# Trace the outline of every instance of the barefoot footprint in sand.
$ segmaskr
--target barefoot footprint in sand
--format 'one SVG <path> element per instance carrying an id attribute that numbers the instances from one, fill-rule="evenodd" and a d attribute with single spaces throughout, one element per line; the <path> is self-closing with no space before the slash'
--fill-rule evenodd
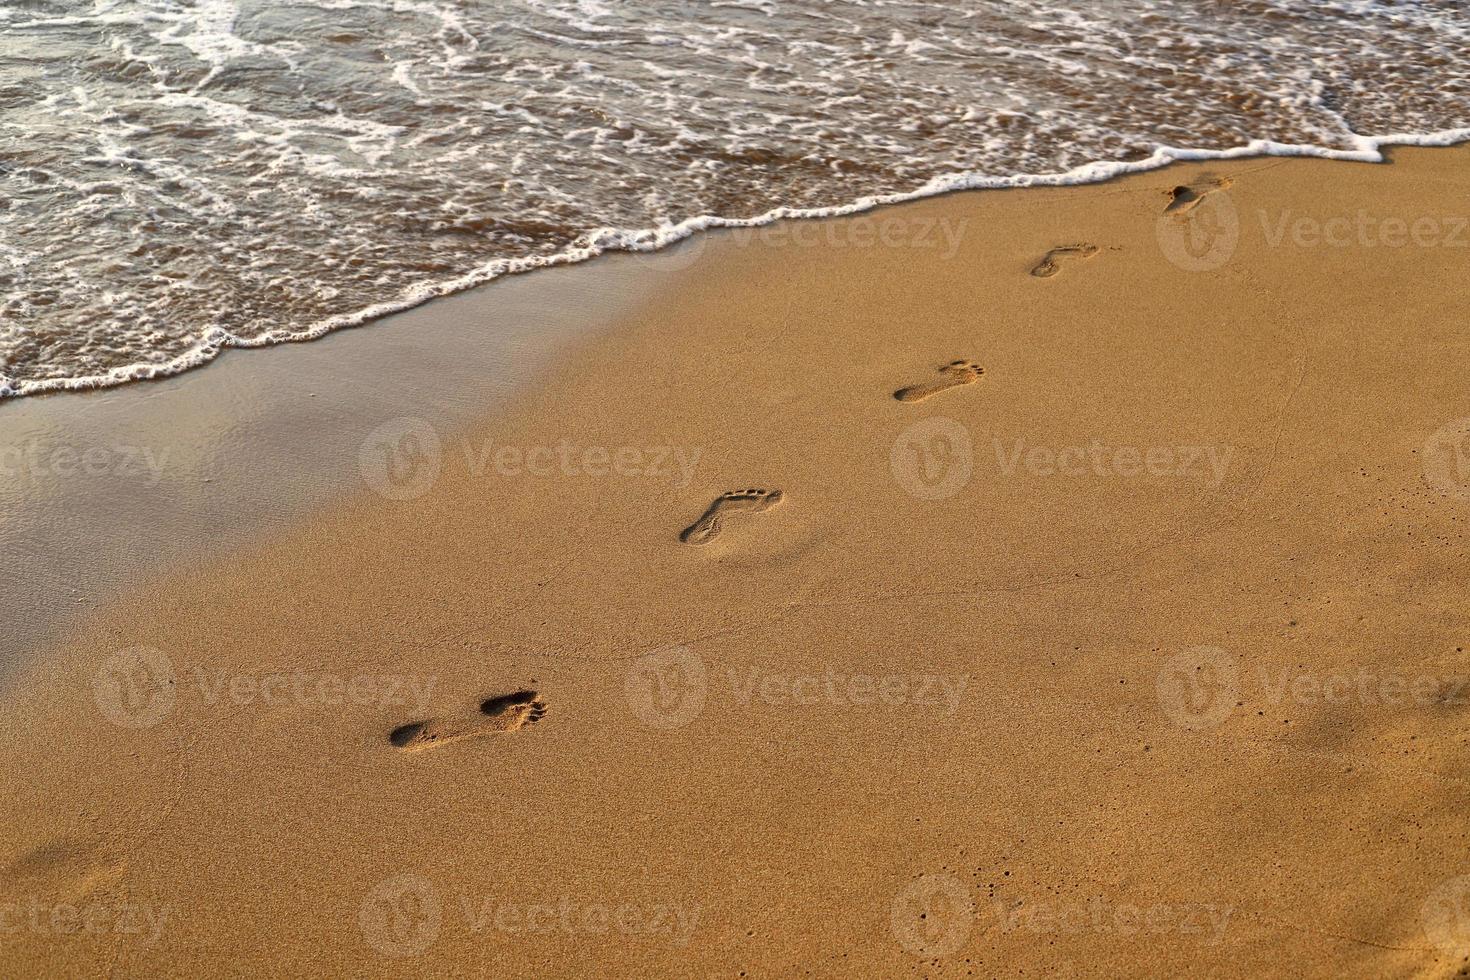
<path id="1" fill-rule="evenodd" d="M 406 751 L 416 751 L 471 738 L 514 732 L 536 723 L 546 714 L 546 705 L 533 690 L 522 690 L 489 698 L 481 704 L 478 716 L 459 720 L 432 720 L 413 722 L 394 729 L 388 737 L 391 744 Z"/>
<path id="2" fill-rule="evenodd" d="M 1057 275 L 1061 270 L 1061 262 L 1073 259 L 1087 259 L 1096 255 L 1100 250 L 1096 245 L 1085 243 L 1071 245 L 1059 246 L 1049 251 L 1043 258 L 1040 263 L 1031 270 L 1031 275 L 1040 278 L 1048 278 Z"/>
<path id="3" fill-rule="evenodd" d="M 1173 187 L 1168 192 L 1169 202 L 1165 209 L 1166 214 L 1186 215 L 1213 193 L 1227 189 L 1232 183 L 1227 177 L 1219 179 L 1207 180 L 1191 185 L 1181 185 Z"/>
<path id="4" fill-rule="evenodd" d="M 699 519 L 681 533 L 680 540 L 687 544 L 702 545 L 712 540 L 722 532 L 724 523 L 730 514 L 739 512 L 754 513 L 764 512 L 782 501 L 782 491 L 753 488 L 725 493 L 716 499 Z"/>
<path id="5" fill-rule="evenodd" d="M 906 387 L 894 392 L 894 397 L 901 402 L 916 402 L 952 388 L 975 383 L 984 373 L 984 368 L 967 360 L 956 360 L 939 369 L 940 379 Z"/>

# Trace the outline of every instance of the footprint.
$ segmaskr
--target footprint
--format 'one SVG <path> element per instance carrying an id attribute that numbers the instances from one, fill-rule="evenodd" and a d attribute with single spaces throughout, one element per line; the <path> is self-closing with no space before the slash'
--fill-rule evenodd
<path id="1" fill-rule="evenodd" d="M 1040 278 L 1049 278 L 1061 272 L 1060 261 L 1068 259 L 1077 258 L 1086 259 L 1095 256 L 1100 250 L 1095 244 L 1080 243 L 1075 245 L 1059 246 L 1049 251 L 1043 258 L 1040 263 L 1031 270 L 1031 275 Z"/>
<path id="2" fill-rule="evenodd" d="M 901 402 L 916 402 L 955 387 L 976 383 L 984 373 L 984 368 L 967 360 L 954 361 L 940 368 L 938 373 L 942 376 L 937 380 L 906 387 L 894 392 L 894 397 Z"/>
<path id="3" fill-rule="evenodd" d="M 1168 191 L 1169 202 L 1163 213 L 1182 215 L 1197 207 L 1209 194 L 1227 189 L 1232 183 L 1227 177 L 1203 181 L 1192 185 L 1178 185 Z"/>
<path id="4" fill-rule="evenodd" d="M 125 862 L 104 860 L 97 846 L 72 839 L 58 839 L 44 843 L 21 854 L 0 868 L 0 890 L 12 887 L 22 887 L 29 892 L 76 898 L 113 887 L 122 879 L 126 869 Z"/>
<path id="5" fill-rule="evenodd" d="M 763 512 L 780 503 L 783 497 L 781 490 L 747 489 L 724 493 L 715 500 L 698 520 L 681 533 L 680 540 L 687 544 L 700 545 L 707 543 L 720 534 L 723 529 L 723 522 L 728 514 L 736 512 Z"/>
<path id="6" fill-rule="evenodd" d="M 389 735 L 391 745 L 406 751 L 416 751 L 470 738 L 517 731 L 536 723 L 546 714 L 547 706 L 533 690 L 521 690 L 512 693 L 488 698 L 480 705 L 480 716 L 461 720 L 431 720 L 408 723 L 393 730 Z"/>

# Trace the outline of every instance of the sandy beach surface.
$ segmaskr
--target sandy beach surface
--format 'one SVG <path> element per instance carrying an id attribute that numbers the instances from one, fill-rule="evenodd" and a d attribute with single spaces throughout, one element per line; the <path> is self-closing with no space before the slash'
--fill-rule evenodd
<path id="1" fill-rule="evenodd" d="M 278 484 L 233 469 L 186 520 L 199 549 L 161 561 L 15 654 L 0 721 L 9 750 L 0 792 L 0 942 L 7 976 L 1460 976 L 1470 947 L 1470 734 L 1465 522 L 1470 518 L 1470 342 L 1466 333 L 1470 148 L 1395 150 L 1388 166 L 1271 158 L 1185 164 L 1092 186 L 955 194 L 848 218 L 699 236 L 652 260 L 625 257 L 547 273 L 561 286 L 631 268 L 647 283 L 587 311 L 609 320 L 537 361 L 535 378 L 491 392 L 466 365 L 518 359 L 483 331 L 429 332 L 423 364 L 379 356 L 413 327 L 494 314 L 511 284 L 499 283 L 314 345 L 236 353 L 182 379 L 25 405 L 38 419 L 95 398 L 148 403 L 158 421 L 127 437 L 130 445 L 209 447 L 269 428 L 257 465 Z M 294 358 L 339 351 L 395 380 L 389 394 L 291 426 L 265 420 Z M 168 426 L 215 383 L 239 399 L 182 437 Z M 39 563 L 51 582 L 87 574 L 79 544 Z M 155 503 L 135 540 L 170 537 L 172 509 Z"/>

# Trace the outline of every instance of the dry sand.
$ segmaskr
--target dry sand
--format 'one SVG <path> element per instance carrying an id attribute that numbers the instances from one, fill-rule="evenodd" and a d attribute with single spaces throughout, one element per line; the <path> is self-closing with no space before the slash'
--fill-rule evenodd
<path id="1" fill-rule="evenodd" d="M 1470 945 L 1467 557 L 1470 468 L 1465 462 L 1470 148 L 1396 151 L 1388 167 L 1267 158 L 1183 166 L 1085 188 L 959 194 L 847 219 L 686 242 L 678 285 L 559 363 L 538 386 L 467 434 L 363 418 L 362 488 L 324 515 L 120 597 L 8 692 L 0 892 L 6 975 L 1345 976 L 1453 976 Z"/>

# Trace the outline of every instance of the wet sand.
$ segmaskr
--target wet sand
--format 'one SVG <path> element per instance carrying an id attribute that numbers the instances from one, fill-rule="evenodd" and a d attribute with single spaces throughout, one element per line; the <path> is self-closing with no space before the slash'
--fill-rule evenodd
<path id="1" fill-rule="evenodd" d="M 1470 511 L 1465 330 L 1470 149 L 1398 150 L 1387 167 L 1272 158 L 1183 166 L 1083 188 L 955 194 L 853 218 L 707 236 L 668 252 L 657 290 L 614 326 L 588 333 L 474 421 L 443 421 L 433 386 L 406 386 L 347 425 L 312 459 L 309 426 L 287 437 L 300 456 L 356 485 L 300 517 L 130 585 L 54 644 L 26 650 L 7 694 L 0 892 L 6 958 L 23 974 L 696 975 L 1454 976 L 1470 947 L 1470 865 L 1465 856 L 1467 641 L 1464 528 Z M 503 283 L 409 315 L 495 310 Z M 261 355 L 250 352 L 189 376 L 203 386 Z M 176 399 L 185 378 L 109 397 Z M 391 326 L 329 340 L 368 351 Z M 227 404 L 200 444 L 231 431 Z"/>
<path id="2" fill-rule="evenodd" d="M 10 400 L 0 406 L 0 503 L 7 518 L 0 526 L 0 551 L 24 565 L 0 593 L 0 616 L 10 627 L 0 638 L 0 681 L 79 616 L 85 616 L 118 590 L 184 563 L 219 555 L 316 513 L 363 488 L 358 458 L 366 419 L 392 418 L 409 410 L 447 434 L 478 423 L 502 408 L 553 359 L 593 332 L 607 329 L 668 283 L 683 264 L 652 256 L 612 256 L 606 262 L 508 279 L 498 284 L 493 303 L 472 292 L 309 343 L 230 352 L 208 370 L 122 388 Z"/>

